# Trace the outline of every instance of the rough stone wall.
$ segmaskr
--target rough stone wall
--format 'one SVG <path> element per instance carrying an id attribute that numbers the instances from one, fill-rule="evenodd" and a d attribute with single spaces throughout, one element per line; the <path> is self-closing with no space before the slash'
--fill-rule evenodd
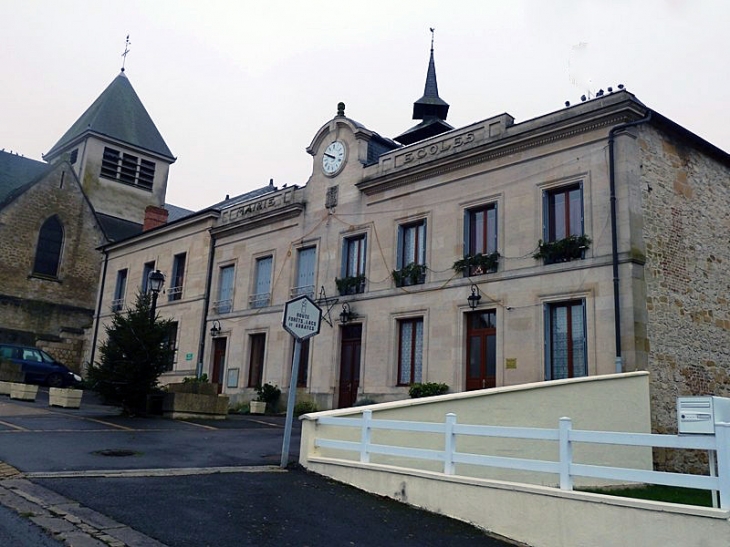
<path id="1" fill-rule="evenodd" d="M 90 327 L 93 318 L 101 257 L 97 247 L 106 241 L 70 167 L 62 162 L 30 188 L 0 210 L 0 259 L 2 263 L 0 270 L 0 335 L 7 340 L 22 342 L 65 339 L 69 334 Z M 60 268 L 57 278 L 51 279 L 32 275 L 39 231 L 43 223 L 54 214 L 60 218 L 64 231 L 64 238 Z M 66 359 L 56 356 L 74 369 L 80 364 L 81 352 L 73 351 Z"/>
<path id="2" fill-rule="evenodd" d="M 642 173 L 641 184 L 646 252 L 645 272 L 647 317 L 647 331 L 650 347 L 648 368 L 651 373 L 651 400 L 653 429 L 659 433 L 676 433 L 676 397 L 701 395 L 730 396 L 730 207 L 730 169 L 705 155 L 689 144 L 644 126 L 639 139 L 642 156 Z M 693 467 L 706 473 L 707 467 L 705 454 L 690 455 L 656 449 L 655 454 L 656 466 L 668 469 Z"/>
<path id="3" fill-rule="evenodd" d="M 72 370 L 80 374 L 83 372 L 81 365 L 85 347 L 86 339 L 86 331 L 82 330 L 68 329 L 63 328 L 61 332 L 60 338 L 51 340 L 42 339 L 37 341 L 36 346 L 41 349 L 47 352 L 57 360 L 66 365 Z"/>

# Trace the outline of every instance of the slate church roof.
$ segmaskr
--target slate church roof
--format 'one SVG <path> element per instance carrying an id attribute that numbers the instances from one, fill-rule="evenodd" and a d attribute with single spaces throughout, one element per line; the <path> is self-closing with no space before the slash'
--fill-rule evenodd
<path id="1" fill-rule="evenodd" d="M 81 139 L 90 133 L 108 137 L 167 158 L 173 163 L 175 159 L 125 74 L 122 71 L 51 149 L 44 157 L 52 157 L 68 146 Z"/>
<path id="2" fill-rule="evenodd" d="M 0 153 L 0 210 L 17 195 L 21 193 L 26 185 L 40 177 L 45 172 L 49 169 L 49 165 L 43 162 L 30 159 L 2 150 Z"/>

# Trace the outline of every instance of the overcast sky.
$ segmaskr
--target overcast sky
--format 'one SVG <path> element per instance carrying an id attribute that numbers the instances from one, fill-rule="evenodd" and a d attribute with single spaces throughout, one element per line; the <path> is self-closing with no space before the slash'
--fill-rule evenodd
<path id="1" fill-rule="evenodd" d="M 394 137 L 413 126 L 412 103 L 423 94 L 430 44 L 429 26 L 435 28 L 435 54 L 439 94 L 451 106 L 447 121 L 457 128 L 507 111 L 518 123 L 562 108 L 566 100 L 577 103 L 582 95 L 622 83 L 644 103 L 721 148 L 730 152 L 728 57 L 730 53 L 730 2 L 723 0 L 393 0 L 329 1 L 47 0 L 0 0 L 0 65 L 4 69 L 0 87 L 0 147 L 39 160 L 120 72 L 127 33 L 131 43 L 126 62 L 127 76 L 177 160 L 169 174 L 167 202 L 195 210 L 269 183 L 305 185 L 312 171 L 312 158 L 305 151 L 318 129 L 335 115 L 338 101 L 346 102 L 346 115 L 384 136 Z"/>

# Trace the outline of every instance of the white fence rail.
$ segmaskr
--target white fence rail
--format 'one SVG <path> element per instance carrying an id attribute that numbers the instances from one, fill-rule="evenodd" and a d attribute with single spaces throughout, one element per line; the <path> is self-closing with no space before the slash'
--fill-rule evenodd
<path id="1" fill-rule="evenodd" d="M 360 440 L 356 442 L 315 437 L 314 446 L 359 453 L 360 462 L 369 464 L 371 455 L 375 454 L 443 462 L 443 472 L 448 475 L 456 474 L 455 464 L 465 464 L 558 474 L 560 489 L 573 490 L 573 477 L 585 477 L 710 490 L 719 493 L 721 509 L 730 509 L 730 423 L 717 423 L 714 435 L 668 435 L 578 430 L 573 430 L 571 418 L 560 418 L 559 429 L 491 426 L 458 424 L 456 414 L 448 413 L 444 423 L 373 419 L 371 410 L 364 410 L 361 418 L 324 416 L 317 419 L 317 424 L 360 429 Z M 573 463 L 573 443 L 579 443 L 708 450 L 717 459 L 717 473 L 715 474 L 714 457 L 710 457 L 712 473 L 708 476 Z M 456 436 L 470 436 L 555 441 L 559 446 L 559 460 L 553 461 L 495 456 L 456 452 Z M 371 443 L 372 430 L 404 431 L 442 434 L 444 439 L 443 449 L 419 448 Z"/>

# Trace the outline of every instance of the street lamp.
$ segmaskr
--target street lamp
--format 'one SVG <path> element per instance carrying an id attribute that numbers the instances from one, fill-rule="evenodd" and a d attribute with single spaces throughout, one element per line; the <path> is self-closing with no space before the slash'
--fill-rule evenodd
<path id="1" fill-rule="evenodd" d="M 161 291 L 165 281 L 165 275 L 157 269 L 149 274 L 148 279 L 148 289 L 152 294 L 152 298 L 150 312 L 150 320 L 154 323 L 156 309 L 157 299 L 160 292 Z"/>
<path id="2" fill-rule="evenodd" d="M 220 322 L 217 320 L 215 320 L 210 330 L 210 332 L 211 336 L 215 338 L 216 337 L 220 334 L 222 329 L 221 328 Z"/>
<path id="3" fill-rule="evenodd" d="M 474 283 L 471 286 L 471 293 L 467 299 L 469 307 L 473 310 L 478 306 L 481 299 L 481 295 L 478 287 Z"/>

